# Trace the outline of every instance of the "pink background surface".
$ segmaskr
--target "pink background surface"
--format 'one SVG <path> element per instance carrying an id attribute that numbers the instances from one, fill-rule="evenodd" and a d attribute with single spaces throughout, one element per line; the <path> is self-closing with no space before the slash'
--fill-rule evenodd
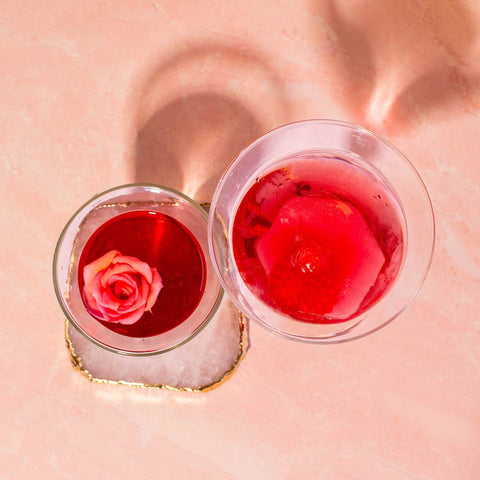
<path id="1" fill-rule="evenodd" d="M 1 331 L 0 340 L 0 478 L 57 479 L 79 478 L 318 479 L 480 479 L 480 162 L 480 7 L 477 1 L 418 0 L 346 1 L 90 1 L 25 2 L 3 1 L 0 7 L 0 162 L 0 279 Z M 352 343 L 319 347 L 286 341 L 250 324 L 250 349 L 236 374 L 220 388 L 201 395 L 92 384 L 70 367 L 63 336 L 63 318 L 52 288 L 51 263 L 56 240 L 65 222 L 80 204 L 104 189 L 134 180 L 167 183 L 200 200 L 208 200 L 223 169 L 241 148 L 265 131 L 290 121 L 316 117 L 357 122 L 386 136 L 415 163 L 430 190 L 437 218 L 437 244 L 432 269 L 420 296 L 398 320 L 375 334 Z"/>

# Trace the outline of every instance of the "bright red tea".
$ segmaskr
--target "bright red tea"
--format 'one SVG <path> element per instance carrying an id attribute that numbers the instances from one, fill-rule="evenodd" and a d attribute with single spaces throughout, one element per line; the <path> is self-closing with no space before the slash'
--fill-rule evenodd
<path id="1" fill-rule="evenodd" d="M 392 284 L 399 271 L 403 254 L 403 219 L 401 209 L 391 190 L 380 177 L 343 158 L 318 154 L 306 154 L 285 160 L 278 169 L 256 179 L 240 203 L 234 220 L 232 236 L 233 253 L 241 276 L 249 289 L 269 306 L 298 320 L 315 323 L 334 323 L 346 321 L 364 311 L 380 299 Z"/>
<path id="2" fill-rule="evenodd" d="M 140 320 L 133 324 L 127 325 L 97 320 L 108 328 L 118 333 L 133 337 L 147 337 L 157 335 L 168 331 L 185 321 L 196 308 L 199 303 L 205 288 L 205 259 L 201 248 L 194 236 L 188 229 L 170 216 L 154 211 L 131 211 L 112 218 L 96 230 L 85 245 L 79 263 L 79 289 L 83 291 L 83 267 L 111 250 L 118 250 L 124 255 L 135 257 L 149 264 L 151 268 L 156 268 L 162 277 L 163 286 L 151 311 L 146 311 Z"/>

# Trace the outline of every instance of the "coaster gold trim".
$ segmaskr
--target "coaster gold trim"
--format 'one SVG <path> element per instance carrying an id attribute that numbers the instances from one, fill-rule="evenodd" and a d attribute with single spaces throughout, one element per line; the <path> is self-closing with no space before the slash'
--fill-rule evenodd
<path id="1" fill-rule="evenodd" d="M 83 366 L 81 357 L 75 351 L 69 332 L 70 324 L 66 318 L 65 322 L 65 338 L 67 348 L 71 362 L 74 368 L 91 382 L 94 383 L 129 386 L 142 388 L 161 389 L 182 392 L 206 392 L 217 388 L 228 380 L 236 371 L 241 361 L 245 358 L 248 345 L 248 340 L 246 320 L 245 316 L 239 312 L 239 348 L 238 353 L 231 367 L 219 378 L 205 385 L 197 387 L 178 387 L 167 384 L 153 384 L 138 382 L 133 382 L 121 380 L 114 380 L 103 378 L 98 378 L 94 376 Z"/>

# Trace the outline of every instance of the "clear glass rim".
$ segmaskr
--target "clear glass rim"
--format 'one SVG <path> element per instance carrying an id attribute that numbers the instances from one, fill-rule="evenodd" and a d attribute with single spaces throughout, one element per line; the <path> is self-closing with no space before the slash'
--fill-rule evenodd
<path id="1" fill-rule="evenodd" d="M 60 286 L 57 281 L 56 273 L 58 261 L 59 250 L 70 226 L 80 213 L 96 200 L 108 194 L 128 188 L 142 187 L 154 189 L 170 193 L 183 199 L 190 204 L 208 221 L 208 215 L 204 208 L 197 202 L 186 195 L 172 188 L 157 184 L 138 182 L 132 182 L 113 187 L 94 195 L 80 206 L 71 216 L 61 231 L 56 244 L 53 257 L 52 270 L 54 289 L 57 300 L 69 324 L 74 326 L 77 331 L 90 341 L 102 348 L 111 352 L 128 356 L 149 356 L 162 354 L 175 349 L 190 341 L 204 329 L 218 310 L 224 295 L 224 290 L 220 281 L 220 287 L 216 300 L 209 313 L 201 324 L 188 337 L 172 346 L 159 350 L 137 351 L 132 351 L 122 350 L 103 343 L 91 336 L 80 327 L 65 307 L 63 294 L 61 293 Z M 214 272 L 217 277 L 215 266 L 211 263 L 214 268 Z"/>
<path id="2" fill-rule="evenodd" d="M 380 135 L 366 128 L 350 122 L 332 119 L 318 119 L 313 118 L 286 123 L 277 127 L 264 134 L 246 147 L 237 155 L 229 165 L 220 179 L 213 197 L 209 214 L 208 229 L 208 238 L 210 254 L 213 266 L 223 288 L 232 302 L 249 318 L 268 331 L 284 338 L 304 343 L 319 344 L 336 344 L 348 342 L 365 337 L 378 331 L 389 324 L 405 311 L 418 295 L 428 275 L 433 259 L 435 247 L 436 228 L 435 215 L 431 198 L 425 183 L 419 172 L 410 160 L 392 143 Z M 428 214 L 431 219 L 431 238 L 429 242 L 429 248 L 428 257 L 423 274 L 416 287 L 407 301 L 384 321 L 378 325 L 368 330 L 349 337 L 342 337 L 343 334 L 354 329 L 359 324 L 363 322 L 362 318 L 368 311 L 361 314 L 358 321 L 350 327 L 328 336 L 316 336 L 293 334 L 280 329 L 264 321 L 255 315 L 251 316 L 230 291 L 219 263 L 213 240 L 214 236 L 214 216 L 224 180 L 235 167 L 240 159 L 267 139 L 293 127 L 313 124 L 325 126 L 337 126 L 365 133 L 386 147 L 402 160 L 416 178 L 424 196 Z"/>

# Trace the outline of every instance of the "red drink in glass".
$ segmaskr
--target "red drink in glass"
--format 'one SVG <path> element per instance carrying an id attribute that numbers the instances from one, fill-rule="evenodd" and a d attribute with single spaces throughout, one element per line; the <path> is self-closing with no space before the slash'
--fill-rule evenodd
<path id="1" fill-rule="evenodd" d="M 398 202 L 385 181 L 375 174 L 344 158 L 318 153 L 306 153 L 288 158 L 278 163 L 273 171 L 257 177 L 240 202 L 234 219 L 232 235 L 232 249 L 240 275 L 250 290 L 269 306 L 297 320 L 316 323 L 334 323 L 346 321 L 360 314 L 382 297 L 394 280 L 401 266 L 403 244 L 402 213 Z"/>
<path id="2" fill-rule="evenodd" d="M 148 337 L 164 333 L 181 324 L 196 308 L 203 294 L 205 287 L 205 258 L 198 242 L 189 230 L 175 219 L 160 212 L 144 210 L 125 213 L 110 219 L 97 229 L 88 240 L 82 252 L 79 263 L 78 280 L 80 291 L 84 287 L 83 274 L 84 266 L 112 250 L 119 250 L 124 255 L 135 257 L 156 269 L 161 275 L 163 286 L 151 311 L 146 311 L 139 321 L 128 325 L 116 322 L 100 321 L 103 325 L 115 332 L 132 337 Z"/>

